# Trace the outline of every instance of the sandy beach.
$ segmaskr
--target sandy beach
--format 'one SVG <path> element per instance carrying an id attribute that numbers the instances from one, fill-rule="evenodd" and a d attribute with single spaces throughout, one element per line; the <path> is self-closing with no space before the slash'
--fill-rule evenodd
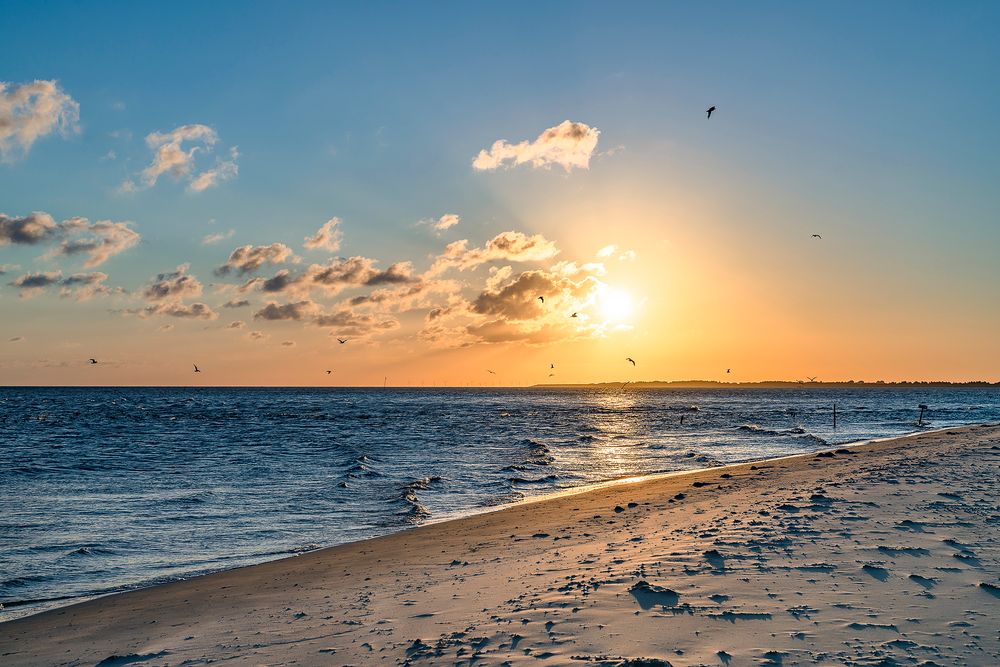
<path id="1" fill-rule="evenodd" d="M 708 665 L 1000 665 L 1000 510 L 997 503 L 1000 425 L 983 425 L 913 436 L 826 452 L 611 485 L 267 563 L 103 598 L 0 624 L 0 663 L 7 665 L 195 665 L 213 663 L 258 665 L 491 664 Z"/>

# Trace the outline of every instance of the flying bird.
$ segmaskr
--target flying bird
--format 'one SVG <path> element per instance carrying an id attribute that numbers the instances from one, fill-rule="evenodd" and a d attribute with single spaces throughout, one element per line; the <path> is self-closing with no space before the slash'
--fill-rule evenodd
<path id="1" fill-rule="evenodd" d="M 631 357 L 627 357 L 627 361 L 631 363 L 634 367 L 636 364 L 636 362 Z"/>
<path id="2" fill-rule="evenodd" d="M 544 296 L 539 295 L 537 298 L 543 305 L 545 301 Z"/>
<path id="3" fill-rule="evenodd" d="M 808 381 L 812 383 L 817 381 L 817 377 L 809 377 L 807 376 Z"/>
<path id="4" fill-rule="evenodd" d="M 576 318 L 578 317 L 578 313 L 577 312 L 573 312 L 571 316 L 572 318 Z"/>
<path id="5" fill-rule="evenodd" d="M 551 373 L 547 376 L 550 377 L 554 377 L 555 374 L 553 373 Z"/>
<path id="6" fill-rule="evenodd" d="M 496 375 L 496 372 L 492 370 L 488 369 L 487 368 L 487 372 L 491 374 Z"/>
<path id="7" fill-rule="evenodd" d="M 731 373 L 731 369 L 727 368 L 726 371 L 727 374 Z"/>
<path id="8" fill-rule="evenodd" d="M 331 374 L 332 372 L 332 370 L 326 370 L 326 374 Z"/>
<path id="9" fill-rule="evenodd" d="M 348 340 L 348 339 L 337 338 L 339 344 L 344 344 L 349 341 Z"/>
<path id="10" fill-rule="evenodd" d="M 819 234 L 812 234 L 812 238 L 822 239 L 822 236 Z"/>
<path id="11" fill-rule="evenodd" d="M 193 364 L 194 371 L 192 372 L 199 373 L 202 371 L 196 366 L 198 365 L 194 364 Z"/>
<path id="12" fill-rule="evenodd" d="M 555 369 L 555 367 L 554 363 L 551 363 L 550 365 L 550 369 Z"/>
<path id="13" fill-rule="evenodd" d="M 707 118 L 711 119 L 710 118 L 712 114 L 716 109 L 716 106 L 712 105 L 708 110 L 707 108 Z"/>
<path id="14" fill-rule="evenodd" d="M 96 359 L 92 358 L 89 359 L 89 364 L 96 364 L 98 363 Z"/>

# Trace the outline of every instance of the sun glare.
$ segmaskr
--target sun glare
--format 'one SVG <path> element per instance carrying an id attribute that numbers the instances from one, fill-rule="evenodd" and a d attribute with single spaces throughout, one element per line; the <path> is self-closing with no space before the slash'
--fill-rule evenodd
<path id="1" fill-rule="evenodd" d="M 632 316 L 635 310 L 635 304 L 631 295 L 627 292 L 618 288 L 608 287 L 599 292 L 599 305 L 602 314 L 607 321 L 620 322 L 626 320 Z"/>

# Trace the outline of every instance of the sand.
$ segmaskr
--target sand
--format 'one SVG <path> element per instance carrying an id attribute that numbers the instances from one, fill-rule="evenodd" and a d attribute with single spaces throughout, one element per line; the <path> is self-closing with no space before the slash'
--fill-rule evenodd
<path id="1" fill-rule="evenodd" d="M 603 487 L 254 566 L 99 599 L 0 624 L 0 665 L 198 665 L 214 662 L 244 665 L 496 664 L 565 665 L 1000 665 L 1000 467 L 1000 425 L 986 425 L 918 435 L 819 455 L 813 454 Z"/>

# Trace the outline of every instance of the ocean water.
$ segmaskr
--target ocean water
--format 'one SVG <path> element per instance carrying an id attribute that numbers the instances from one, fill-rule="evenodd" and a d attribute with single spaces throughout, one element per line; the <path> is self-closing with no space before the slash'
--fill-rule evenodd
<path id="1" fill-rule="evenodd" d="M 995 389 L 785 389 L 645 390 L 556 389 L 0 388 L 0 621 L 98 595 L 285 556 L 316 548 L 384 534 L 430 521 L 482 511 L 528 497 L 605 480 L 783 455 L 917 430 L 917 405 L 928 404 L 925 429 L 1000 420 L 1000 392 Z M 832 429 L 831 406 L 838 406 L 838 429 Z"/>

